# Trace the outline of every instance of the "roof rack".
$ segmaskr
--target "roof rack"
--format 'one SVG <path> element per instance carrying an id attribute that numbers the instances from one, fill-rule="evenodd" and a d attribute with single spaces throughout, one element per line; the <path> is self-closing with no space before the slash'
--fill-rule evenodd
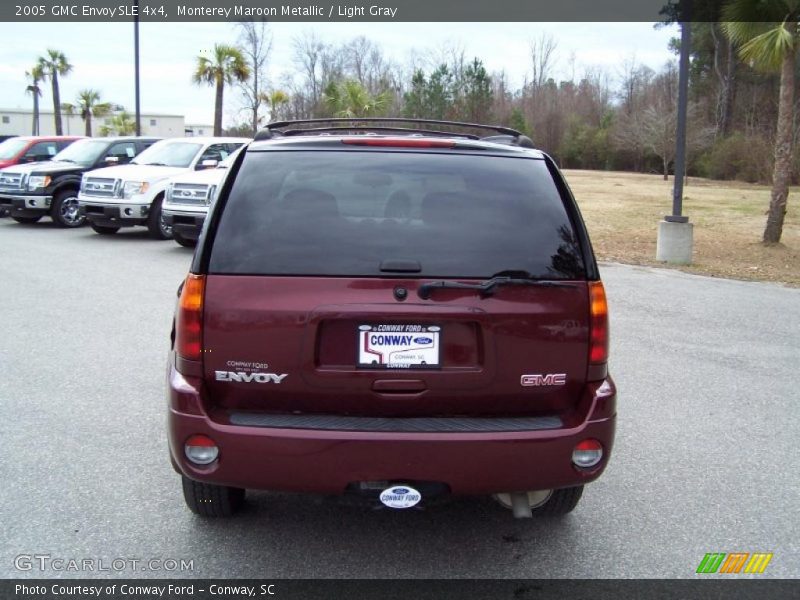
<path id="1" fill-rule="evenodd" d="M 484 139 L 479 136 L 472 134 L 423 129 L 416 129 L 397 127 L 388 127 L 381 126 L 377 127 L 329 127 L 298 129 L 290 129 L 279 131 L 279 136 L 289 136 L 319 134 L 332 133 L 343 133 L 350 132 L 355 134 L 368 135 L 371 133 L 401 133 L 413 135 L 422 135 L 420 134 L 439 136 L 457 137 L 474 140 Z"/>
<path id="2" fill-rule="evenodd" d="M 267 140 L 283 136 L 306 135 L 315 135 L 327 133 L 356 132 L 383 132 L 463 137 L 467 139 L 492 141 L 498 143 L 504 143 L 529 148 L 535 147 L 531 139 L 515 129 L 502 126 L 453 121 L 404 118 L 375 117 L 371 118 L 327 118 L 272 122 L 256 133 L 255 141 Z M 419 128 L 420 125 L 432 125 L 454 128 L 490 131 L 493 135 L 481 137 L 472 133 Z M 300 125 L 326 125 L 321 127 L 288 128 Z M 395 124 L 417 125 L 417 127 L 399 127 Z"/>

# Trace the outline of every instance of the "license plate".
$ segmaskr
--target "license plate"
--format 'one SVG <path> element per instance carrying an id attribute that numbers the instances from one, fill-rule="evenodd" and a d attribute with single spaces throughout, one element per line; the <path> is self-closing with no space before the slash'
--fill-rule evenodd
<path id="1" fill-rule="evenodd" d="M 440 366 L 440 327 L 408 324 L 379 324 L 377 325 L 360 325 L 358 333 L 358 366 L 364 368 L 404 369 L 417 368 L 435 368 Z"/>

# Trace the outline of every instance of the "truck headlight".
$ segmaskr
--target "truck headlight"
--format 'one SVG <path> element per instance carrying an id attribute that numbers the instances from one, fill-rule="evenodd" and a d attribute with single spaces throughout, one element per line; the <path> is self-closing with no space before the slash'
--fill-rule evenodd
<path id="1" fill-rule="evenodd" d="M 146 192 L 149 187 L 149 183 L 141 181 L 125 181 L 123 188 L 123 197 L 127 199 L 131 198 L 133 195 L 142 194 Z"/>
<path id="2" fill-rule="evenodd" d="M 42 188 L 46 188 L 50 184 L 51 180 L 51 176 L 31 176 L 28 181 L 28 190 L 33 191 Z"/>

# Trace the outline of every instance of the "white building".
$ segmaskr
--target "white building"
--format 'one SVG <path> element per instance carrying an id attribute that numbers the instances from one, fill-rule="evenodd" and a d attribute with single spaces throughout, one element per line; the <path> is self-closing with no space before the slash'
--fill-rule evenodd
<path id="1" fill-rule="evenodd" d="M 206 136 L 213 136 L 214 126 L 206 124 L 186 124 L 184 127 L 185 136 L 189 137 Z"/>
<path id="2" fill-rule="evenodd" d="M 141 116 L 141 131 L 142 135 L 162 137 L 181 137 L 187 135 L 184 116 L 144 113 Z M 0 135 L 30 135 L 32 131 L 32 111 L 20 109 L 0 109 Z M 62 111 L 62 135 L 85 135 L 85 125 L 80 115 L 76 114 L 69 115 Z M 55 135 L 54 111 L 40 109 L 39 125 L 40 135 Z M 92 118 L 92 132 L 94 136 L 100 136 L 102 126 L 110 121 L 110 117 Z M 208 135 L 214 130 L 210 126 Z"/>

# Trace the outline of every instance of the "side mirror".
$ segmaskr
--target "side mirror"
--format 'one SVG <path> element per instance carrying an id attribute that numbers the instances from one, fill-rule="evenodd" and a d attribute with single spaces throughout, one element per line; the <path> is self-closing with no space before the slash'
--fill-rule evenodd
<path id="1" fill-rule="evenodd" d="M 210 169 L 214 168 L 218 165 L 219 161 L 212 159 L 207 159 L 202 161 L 201 166 L 202 169 Z"/>
<path id="2" fill-rule="evenodd" d="M 115 156 L 107 156 L 103 161 L 109 164 L 115 164 L 119 163 L 119 158 Z"/>

